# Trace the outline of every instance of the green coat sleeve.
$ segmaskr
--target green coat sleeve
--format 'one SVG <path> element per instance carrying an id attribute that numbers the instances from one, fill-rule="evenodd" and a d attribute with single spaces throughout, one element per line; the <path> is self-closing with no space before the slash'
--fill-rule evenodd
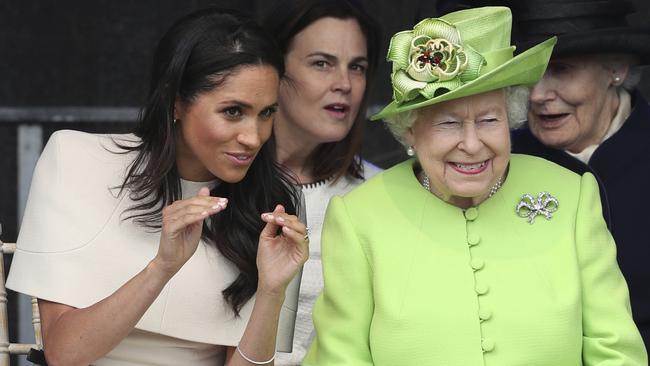
<path id="1" fill-rule="evenodd" d="M 334 197 L 328 207 L 324 224 L 321 245 L 324 281 L 324 289 L 314 305 L 313 318 L 316 331 L 316 337 L 306 357 L 303 361 L 303 365 L 345 365 L 356 366 L 373 365 L 369 344 L 369 332 L 374 307 L 372 289 L 372 269 L 342 198 Z"/>
<path id="2" fill-rule="evenodd" d="M 582 283 L 583 334 L 583 361 L 585 366 L 626 365 L 648 365 L 647 354 L 642 340 L 631 316 L 628 291 L 625 281 L 617 265 L 615 243 L 602 217 L 598 186 L 592 174 L 585 174 L 582 178 L 576 224 L 576 241 L 577 253 L 581 271 L 580 276 Z"/>

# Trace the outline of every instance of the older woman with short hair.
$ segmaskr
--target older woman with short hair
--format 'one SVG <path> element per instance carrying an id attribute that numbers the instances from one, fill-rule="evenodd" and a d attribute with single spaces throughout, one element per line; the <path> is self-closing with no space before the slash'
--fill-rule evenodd
<path id="1" fill-rule="evenodd" d="M 650 196 L 643 194 L 650 186 L 650 105 L 636 87 L 641 77 L 641 65 L 650 65 L 650 28 L 631 26 L 625 16 L 635 12 L 634 8 L 615 0 L 567 0 L 562 3 L 537 0 L 512 1 L 521 47 L 554 33 L 558 35 L 558 42 L 543 78 L 532 90 L 530 97 L 530 109 L 527 127 L 513 133 L 513 151 L 543 157 L 580 174 L 590 172 L 599 180 L 604 213 L 617 246 L 617 259 L 629 286 L 633 317 L 647 346 L 650 342 L 650 270 L 648 266 L 650 247 L 645 231 L 650 224 L 649 216 L 645 211 L 650 205 Z"/>
<path id="2" fill-rule="evenodd" d="M 548 39 L 514 58 L 510 44 L 511 13 L 507 7 L 486 7 L 456 12 L 437 19 L 425 19 L 412 29 L 393 36 L 387 58 L 393 62 L 393 101 L 374 118 L 384 118 L 414 157 L 372 178 L 353 191 L 330 202 L 323 231 L 322 248 L 325 287 L 314 308 L 314 322 L 318 335 L 302 365 L 390 365 L 501 366 L 647 365 L 647 354 L 629 311 L 627 287 L 615 260 L 615 245 L 602 217 L 597 183 L 591 174 L 581 176 L 540 158 L 510 153 L 509 123 L 514 117 L 506 101 L 514 98 L 517 85 L 533 85 L 542 76 L 556 39 Z"/>

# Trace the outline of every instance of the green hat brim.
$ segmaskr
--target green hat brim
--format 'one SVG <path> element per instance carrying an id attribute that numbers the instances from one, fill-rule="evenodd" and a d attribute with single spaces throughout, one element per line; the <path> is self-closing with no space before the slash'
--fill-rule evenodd
<path id="1" fill-rule="evenodd" d="M 540 80 L 545 71 L 557 38 L 553 37 L 516 56 L 501 65 L 455 89 L 430 99 L 420 96 L 412 100 L 400 104 L 394 101 L 389 104 L 378 113 L 370 117 L 373 121 L 386 118 L 407 111 L 417 109 L 442 102 L 503 88 L 508 86 L 521 85 L 531 86 Z"/>

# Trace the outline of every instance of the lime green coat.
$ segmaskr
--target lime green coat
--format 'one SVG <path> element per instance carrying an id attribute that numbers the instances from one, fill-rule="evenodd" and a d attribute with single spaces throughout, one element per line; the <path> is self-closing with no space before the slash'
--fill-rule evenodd
<path id="1" fill-rule="evenodd" d="M 413 161 L 407 161 L 377 176 L 342 198 L 333 198 L 327 211 L 322 240 L 322 254 L 325 287 L 314 308 L 314 321 L 318 335 L 302 365 L 524 366 L 647 365 L 647 354 L 630 314 L 627 286 L 615 261 L 615 245 L 603 221 L 597 183 L 589 173 L 581 177 L 552 163 L 531 156 L 513 155 L 507 180 L 496 194 L 477 207 L 465 211 L 440 200 L 425 190 L 413 175 Z M 559 200 L 559 207 L 550 220 L 538 215 L 532 224 L 514 212 L 523 194 L 536 195 L 544 190 Z"/>

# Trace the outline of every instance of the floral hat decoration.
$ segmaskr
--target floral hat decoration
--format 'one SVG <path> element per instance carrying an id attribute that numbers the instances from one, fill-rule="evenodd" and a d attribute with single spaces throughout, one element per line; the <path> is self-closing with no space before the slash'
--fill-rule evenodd
<path id="1" fill-rule="evenodd" d="M 513 57 L 515 47 L 510 45 L 512 17 L 509 7 L 483 7 L 454 12 L 439 18 L 427 18 L 418 23 L 412 30 L 399 32 L 391 38 L 387 58 L 392 64 L 391 80 L 393 91 L 392 102 L 377 114 L 371 117 L 372 120 L 382 119 L 402 112 L 415 109 L 445 101 L 481 93 L 513 85 L 533 85 L 542 77 L 556 41 L 555 36 Z"/>

